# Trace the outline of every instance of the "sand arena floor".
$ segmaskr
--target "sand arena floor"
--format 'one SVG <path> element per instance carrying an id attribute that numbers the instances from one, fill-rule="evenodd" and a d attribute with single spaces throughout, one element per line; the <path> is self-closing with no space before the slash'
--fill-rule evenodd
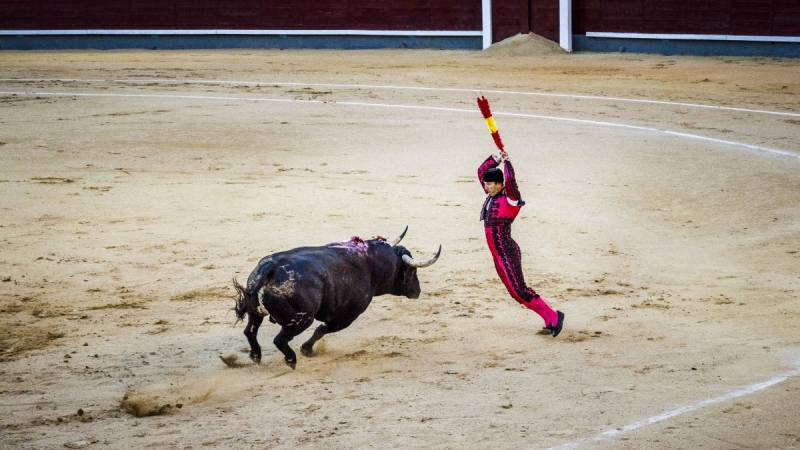
<path id="1" fill-rule="evenodd" d="M 664 57 L 629 54 L 563 54 L 548 50 L 521 57 L 519 47 L 484 53 L 448 51 L 239 51 L 1 52 L 0 63 L 0 448 L 494 448 L 702 448 L 707 449 L 800 448 L 800 306 L 800 59 Z M 294 247 L 399 233 L 408 224 L 405 244 L 419 259 L 444 246 L 440 261 L 419 273 L 423 294 L 418 300 L 380 296 L 350 328 L 323 339 L 314 358 L 301 357 L 294 372 L 270 343 L 278 327 L 267 323 L 261 329 L 262 365 L 250 364 L 242 324 L 234 324 L 231 278 L 245 279 L 261 256 Z M 496 277 L 477 216 L 483 199 L 474 171 L 494 147 L 474 102 L 476 91 L 489 97 L 527 203 L 514 225 L 528 283 L 567 317 L 558 339 L 539 334 L 541 320 L 511 300 Z M 239 356 L 230 368 L 219 356 Z M 310 329 L 292 343 L 296 351 Z"/>

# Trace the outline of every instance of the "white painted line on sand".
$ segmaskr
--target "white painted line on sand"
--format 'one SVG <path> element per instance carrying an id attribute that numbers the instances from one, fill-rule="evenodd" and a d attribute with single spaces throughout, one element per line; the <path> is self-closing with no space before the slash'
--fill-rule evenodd
<path id="1" fill-rule="evenodd" d="M 517 91 L 457 88 L 448 88 L 382 85 L 341 84 L 319 83 L 284 82 L 276 81 L 270 82 L 215 80 L 178 79 L 112 79 L 108 80 L 96 79 L 68 79 L 0 78 L 0 82 L 71 82 L 94 83 L 102 82 L 111 83 L 139 84 L 150 83 L 177 84 L 237 85 L 266 86 L 306 86 L 352 88 L 411 90 L 433 91 L 466 92 L 474 93 L 478 92 L 495 94 L 536 96 L 581 99 L 602 100 L 620 102 L 629 102 L 666 105 L 700 108 L 795 117 L 800 117 L 800 113 L 763 110 L 690 103 L 628 98 L 570 94 L 548 93 L 524 91 Z"/>
<path id="2" fill-rule="evenodd" d="M 469 109 L 451 108 L 410 105 L 387 104 L 360 102 L 309 100 L 282 99 L 251 97 L 211 96 L 191 95 L 145 94 L 84 93 L 54 92 L 24 92 L 0 91 L 0 95 L 53 96 L 60 97 L 100 97 L 133 98 L 152 98 L 214 100 L 245 101 L 261 102 L 308 103 L 370 107 L 410 109 L 454 112 L 475 114 L 480 111 Z M 563 121 L 592 125 L 623 128 L 657 133 L 713 142 L 720 144 L 741 147 L 800 159 L 800 153 L 793 153 L 789 151 L 765 147 L 733 141 L 723 140 L 696 135 L 640 126 L 554 116 L 515 113 L 493 112 L 493 115 Z"/>
<path id="3" fill-rule="evenodd" d="M 581 447 L 587 444 L 598 442 L 606 439 L 615 437 L 642 427 L 666 420 L 676 416 L 718 403 L 744 396 L 763 390 L 780 383 L 791 377 L 800 375 L 800 368 L 799 368 L 775 377 L 768 381 L 748 386 L 725 395 L 705 400 L 695 404 L 678 408 L 628 425 L 623 427 L 605 431 L 591 438 L 585 438 L 548 449 L 549 450 L 567 450 Z"/>
<path id="4" fill-rule="evenodd" d="M 646 127 L 631 125 L 597 121 L 582 119 L 566 118 L 554 116 L 542 116 L 529 114 L 493 112 L 493 115 L 500 115 L 526 117 L 573 122 L 606 126 L 622 127 L 627 128 L 660 133 L 688 138 L 708 141 L 726 145 L 738 146 L 754 150 L 764 151 L 782 155 L 800 158 L 800 154 L 788 151 L 770 148 L 734 141 L 717 139 L 698 135 Z"/>

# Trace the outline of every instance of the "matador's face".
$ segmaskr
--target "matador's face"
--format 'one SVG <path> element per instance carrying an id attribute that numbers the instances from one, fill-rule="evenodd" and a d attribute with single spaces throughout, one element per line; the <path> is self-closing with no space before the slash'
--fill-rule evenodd
<path id="1" fill-rule="evenodd" d="M 504 184 L 503 183 L 493 182 L 484 182 L 485 187 L 488 192 L 491 196 L 495 196 L 501 192 L 504 186 Z"/>

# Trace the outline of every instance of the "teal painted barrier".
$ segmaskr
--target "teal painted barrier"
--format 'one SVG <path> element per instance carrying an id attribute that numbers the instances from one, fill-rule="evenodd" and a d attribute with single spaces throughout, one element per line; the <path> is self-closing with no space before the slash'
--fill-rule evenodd
<path id="1" fill-rule="evenodd" d="M 723 56 L 753 56 L 776 57 L 800 57 L 800 42 L 764 42 L 742 41 L 694 40 L 621 38 L 591 37 L 584 35 L 573 35 L 573 51 L 598 52 L 623 52 L 670 55 Z"/>
<path id="2" fill-rule="evenodd" d="M 121 49 L 222 49 L 246 48 L 281 49 L 364 49 L 401 48 L 420 49 L 424 48 L 478 50 L 482 49 L 482 37 L 478 36 L 363 36 L 345 35 L 341 36 L 321 35 L 152 35 L 0 35 L 0 50 L 39 50 L 94 49 L 106 50 Z"/>

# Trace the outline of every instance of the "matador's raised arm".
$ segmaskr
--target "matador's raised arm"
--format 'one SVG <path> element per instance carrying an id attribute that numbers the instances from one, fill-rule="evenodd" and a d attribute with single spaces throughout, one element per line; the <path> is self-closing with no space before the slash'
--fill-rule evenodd
<path id="1" fill-rule="evenodd" d="M 479 166 L 477 174 L 478 174 L 478 179 L 484 192 L 488 194 L 488 193 L 483 182 L 483 174 L 488 170 L 492 168 L 496 168 L 499 164 L 499 158 L 495 155 L 491 155 Z"/>
<path id="2" fill-rule="evenodd" d="M 504 179 L 505 191 L 508 198 L 513 201 L 521 201 L 521 195 L 516 181 L 515 174 L 513 167 L 509 160 L 504 161 Z"/>

